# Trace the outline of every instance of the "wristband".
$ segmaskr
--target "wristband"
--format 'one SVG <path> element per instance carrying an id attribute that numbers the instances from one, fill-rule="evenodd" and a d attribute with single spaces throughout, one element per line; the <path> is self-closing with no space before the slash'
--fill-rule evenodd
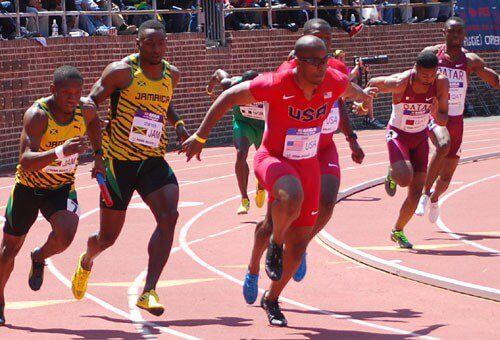
<path id="1" fill-rule="evenodd" d="M 366 112 L 368 111 L 369 110 L 364 107 L 364 103 L 361 103 L 360 106 L 361 110 L 365 112 Z"/>
<path id="2" fill-rule="evenodd" d="M 200 137 L 197 133 L 194 133 L 193 135 L 196 141 L 197 141 L 202 144 L 205 144 L 207 140 L 208 139 Z"/>
<path id="3" fill-rule="evenodd" d="M 177 128 L 180 124 L 185 125 L 184 121 L 182 120 L 177 120 L 179 121 L 175 122 L 174 127 L 174 129 L 178 129 Z"/>
<path id="4" fill-rule="evenodd" d="M 65 157 L 63 150 L 63 145 L 60 145 L 55 148 L 55 154 L 57 158 L 57 159 L 61 159 Z"/>
<path id="5" fill-rule="evenodd" d="M 208 95 L 212 95 L 213 94 L 213 90 L 211 91 L 208 90 L 208 88 L 206 88 L 206 92 Z"/>

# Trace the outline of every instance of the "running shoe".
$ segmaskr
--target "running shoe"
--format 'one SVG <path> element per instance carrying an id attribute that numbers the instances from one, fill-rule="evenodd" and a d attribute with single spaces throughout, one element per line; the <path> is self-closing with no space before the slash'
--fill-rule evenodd
<path id="1" fill-rule="evenodd" d="M 392 230 L 391 235 L 391 240 L 397 243 L 400 247 L 401 248 L 407 249 L 411 249 L 414 247 L 413 246 L 408 240 L 406 236 L 403 231 Z"/>
<path id="2" fill-rule="evenodd" d="M 139 308 L 143 309 L 156 316 L 159 316 L 163 314 L 165 309 L 163 305 L 159 303 L 159 298 L 156 292 L 153 289 L 148 292 L 143 293 L 138 299 L 136 305 Z"/>
<path id="3" fill-rule="evenodd" d="M 422 194 L 419 200 L 417 207 L 415 211 L 415 215 L 419 216 L 423 216 L 425 214 L 429 200 L 429 196 L 425 194 Z"/>
<path id="4" fill-rule="evenodd" d="M 36 262 L 34 258 L 35 254 L 35 253 L 39 251 L 39 248 L 35 248 L 31 253 L 31 267 L 29 275 L 29 279 L 28 281 L 30 288 L 34 291 L 38 291 L 41 287 L 43 282 L 45 262 L 39 263 L 41 262 Z"/>
<path id="5" fill-rule="evenodd" d="M 391 170 L 390 166 L 389 166 L 386 179 L 384 184 L 385 190 L 388 195 L 392 197 L 396 194 L 397 184 L 393 179 L 391 175 Z"/>
<path id="6" fill-rule="evenodd" d="M 247 304 L 253 304 L 256 300 L 258 296 L 258 281 L 259 277 L 258 273 L 257 275 L 252 274 L 247 270 L 243 286 L 243 293 L 245 300 Z"/>
<path id="7" fill-rule="evenodd" d="M 72 292 L 74 297 L 78 300 L 82 299 L 86 293 L 89 276 L 91 271 L 83 269 L 81 264 L 84 256 L 85 256 L 85 252 L 80 255 L 80 256 L 76 270 L 72 277 Z"/>
<path id="8" fill-rule="evenodd" d="M 278 281 L 281 279 L 283 268 L 283 246 L 280 246 L 273 241 L 272 237 L 271 237 L 269 246 L 267 250 L 266 257 L 265 269 L 267 274 L 270 279 L 274 281 Z"/>
<path id="9" fill-rule="evenodd" d="M 257 183 L 257 186 L 255 200 L 256 205 L 258 208 L 262 208 L 264 206 L 266 197 L 266 193 L 264 188 L 260 188 L 259 185 L 259 183 Z"/>
<path id="10" fill-rule="evenodd" d="M 261 299 L 261 306 L 266 312 L 268 319 L 270 325 L 275 326 L 282 327 L 286 327 L 288 323 L 285 317 L 281 311 L 278 300 L 273 302 L 265 299 L 268 291 L 266 291 L 263 295 Z"/>
<path id="11" fill-rule="evenodd" d="M 6 321 L 4 314 L 5 305 L 3 304 L 1 305 L 0 306 L 0 326 L 4 326 Z"/>
<path id="12" fill-rule="evenodd" d="M 243 198 L 241 201 L 240 207 L 238 208 L 237 213 L 238 215 L 247 214 L 250 208 L 250 202 L 248 198 Z"/>
<path id="13" fill-rule="evenodd" d="M 429 215 L 428 217 L 430 222 L 434 224 L 438 220 L 440 212 L 439 209 L 439 203 L 437 202 L 431 202 L 430 204 L 429 211 Z"/>
<path id="14" fill-rule="evenodd" d="M 307 270 L 307 265 L 306 258 L 307 254 L 308 253 L 304 252 L 301 262 L 298 268 L 293 276 L 294 281 L 299 282 L 303 280 L 306 274 Z"/>

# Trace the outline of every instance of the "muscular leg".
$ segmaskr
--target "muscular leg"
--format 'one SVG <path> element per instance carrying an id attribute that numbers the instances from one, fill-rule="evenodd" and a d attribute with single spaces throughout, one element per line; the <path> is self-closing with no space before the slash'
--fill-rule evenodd
<path id="1" fill-rule="evenodd" d="M 238 185 L 242 198 L 248 199 L 247 189 L 248 187 L 249 167 L 247 163 L 248 152 L 250 145 L 249 139 L 241 137 L 235 140 L 234 143 L 235 147 L 237 150 L 237 156 L 235 166 L 235 171 L 238 183 Z"/>
<path id="2" fill-rule="evenodd" d="M 310 239 L 311 227 L 292 227 L 287 230 L 285 236 L 285 247 L 283 257 L 283 271 L 281 279 L 278 281 L 272 281 L 269 292 L 267 293 L 266 300 L 272 301 L 276 301 L 279 297 L 284 288 L 297 270 Z"/>
<path id="3" fill-rule="evenodd" d="M 21 236 L 15 236 L 8 234 L 4 233 L 2 242 L 0 247 L 0 305 L 5 305 L 4 289 L 7 282 L 14 267 L 15 258 L 17 255 L 23 244 L 25 239 L 25 235 Z"/>
<path id="4" fill-rule="evenodd" d="M 459 158 L 446 158 L 443 162 L 439 176 L 436 183 L 435 189 L 430 198 L 432 203 L 438 202 L 439 198 L 447 189 L 450 183 L 454 173 L 457 167 L 459 162 Z"/>
<path id="5" fill-rule="evenodd" d="M 85 255 L 82 260 L 82 267 L 86 270 L 91 270 L 93 264 L 93 260 L 102 252 L 114 244 L 120 233 L 124 224 L 126 214 L 126 210 L 114 210 L 102 207 L 100 208 L 100 228 L 98 232 L 90 236 L 87 242 L 87 249 Z"/>
<path id="6" fill-rule="evenodd" d="M 443 168 L 443 162 L 450 149 L 450 136 L 448 131 L 446 127 L 439 126 L 435 126 L 429 134 L 430 138 L 432 142 L 436 147 L 435 151 L 432 156 L 429 166 L 426 179 L 424 193 L 429 196 L 433 185 L 437 178 Z"/>
<path id="7" fill-rule="evenodd" d="M 275 199 L 272 204 L 271 208 L 271 212 L 273 223 L 273 239 L 276 244 L 280 246 L 283 245 L 287 229 L 289 228 L 293 221 L 299 217 L 304 195 L 301 183 L 297 177 L 289 175 L 286 175 L 279 178 L 274 185 L 274 195 Z"/>
<path id="8" fill-rule="evenodd" d="M 177 184 L 168 184 L 163 187 L 149 194 L 144 200 L 150 208 L 156 219 L 157 225 L 150 239 L 148 246 L 148 252 L 149 256 L 148 265 L 148 270 L 143 293 L 155 288 L 164 267 L 169 257 L 173 241 L 175 228 L 179 214 L 177 209 L 179 196 L 179 188 Z"/>
<path id="9" fill-rule="evenodd" d="M 79 220 L 78 214 L 65 210 L 61 210 L 54 213 L 49 219 L 52 229 L 46 241 L 43 246 L 39 248 L 39 250 L 34 253 L 34 259 L 36 262 L 43 263 L 45 259 L 62 252 L 67 249 L 72 242 L 76 233 Z"/>
<path id="10" fill-rule="evenodd" d="M 391 165 L 391 175 L 393 179 L 399 186 L 404 187 L 408 187 L 412 182 L 414 174 L 413 172 L 413 168 L 410 161 L 406 160 L 407 161 L 403 160 L 395 162 Z"/>
<path id="11" fill-rule="evenodd" d="M 313 228 L 310 235 L 310 240 L 312 240 L 326 225 L 331 218 L 336 203 L 337 197 L 338 192 L 340 184 L 340 179 L 333 175 L 329 174 L 323 174 L 321 177 L 321 190 L 318 217 L 314 227 Z"/>
<path id="12" fill-rule="evenodd" d="M 423 188 L 425 183 L 426 173 L 424 172 L 417 172 L 413 174 L 413 178 L 409 186 L 407 196 L 400 210 L 398 218 L 396 223 L 394 229 L 398 231 L 402 231 L 413 215 L 419 199 L 422 193 Z"/>
<path id="13" fill-rule="evenodd" d="M 258 275 L 260 270 L 260 261 L 262 256 L 264 252 L 268 247 L 269 243 L 269 239 L 272 233 L 273 227 L 271 215 L 271 205 L 268 205 L 267 213 L 263 221 L 260 221 L 257 225 L 254 234 L 254 241 L 251 256 L 250 262 L 248 268 L 250 273 L 254 275 Z"/>

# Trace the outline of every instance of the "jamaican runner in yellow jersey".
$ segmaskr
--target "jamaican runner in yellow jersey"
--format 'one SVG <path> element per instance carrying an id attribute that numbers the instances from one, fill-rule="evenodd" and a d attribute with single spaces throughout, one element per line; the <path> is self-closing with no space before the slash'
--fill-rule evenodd
<path id="1" fill-rule="evenodd" d="M 264 103 L 256 103 L 251 105 L 233 107 L 233 142 L 237 152 L 237 156 L 235 164 L 235 171 L 239 189 L 242 199 L 236 214 L 240 215 L 249 213 L 250 203 L 247 190 L 248 186 L 249 168 L 247 161 L 249 148 L 253 144 L 256 150 L 260 147 L 265 127 L 264 114 Z M 213 99 L 215 99 L 213 92 L 215 88 L 219 83 L 223 91 L 242 82 L 253 79 L 259 74 L 253 70 L 248 70 L 240 76 L 231 77 L 225 70 L 218 69 L 212 75 L 206 87 L 206 92 Z M 255 201 L 257 207 L 262 208 L 265 202 L 265 189 L 257 182 L 257 187 Z"/>
<path id="2" fill-rule="evenodd" d="M 183 123 L 173 109 L 171 102 L 173 91 L 180 77 L 179 71 L 163 59 L 166 51 L 166 40 L 165 29 L 161 23 L 151 20 L 143 23 L 139 29 L 137 43 L 139 52 L 107 66 L 101 77 L 93 87 L 90 96 L 97 105 L 110 97 L 109 122 L 103 135 L 103 148 L 107 166 L 107 184 L 114 203 L 112 207 L 106 207 L 101 201 L 100 230 L 88 239 L 86 251 L 79 257 L 77 268 L 72 279 L 72 291 L 76 299 L 82 299 L 85 293 L 91 268 L 96 257 L 115 242 L 123 227 L 127 208 L 134 191 L 137 191 L 154 215 L 157 224 L 148 245 L 149 262 L 144 290 L 137 302 L 137 306 L 155 315 L 161 315 L 164 311 L 155 290 L 157 282 L 170 254 L 178 213 L 177 209 L 179 193 L 177 180 L 171 168 L 164 159 L 167 144 L 166 135 L 167 121 L 174 126 L 178 137 L 182 141 L 189 137 Z"/>
<path id="3" fill-rule="evenodd" d="M 79 209 L 74 184 L 79 155 L 88 149 L 83 137 L 87 132 L 94 150 L 99 150 L 101 146 L 101 136 L 100 125 L 93 103 L 81 97 L 83 81 L 81 74 L 75 67 L 63 66 L 55 70 L 50 89 L 53 95 L 37 100 L 24 114 L 20 145 L 20 162 L 17 168 L 15 184 L 7 204 L 0 256 L 0 325 L 5 324 L 4 309 L 5 304 L 4 289 L 7 281 L 13 269 L 15 258 L 24 242 L 26 235 L 36 220 L 40 211 L 53 228 L 45 244 L 31 252 L 32 264 L 28 282 L 32 290 L 39 290 L 43 282 L 43 271 L 45 264 L 45 259 L 62 252 L 70 245 L 75 235 L 79 219 Z M 104 164 L 102 158 L 97 156 L 94 171 L 104 172 Z"/>

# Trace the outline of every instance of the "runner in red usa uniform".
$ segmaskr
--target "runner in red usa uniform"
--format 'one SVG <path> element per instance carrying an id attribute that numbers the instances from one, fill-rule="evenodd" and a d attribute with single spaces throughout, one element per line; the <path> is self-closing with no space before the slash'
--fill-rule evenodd
<path id="1" fill-rule="evenodd" d="M 437 126 L 432 121 L 429 126 L 431 139 L 436 148 L 430 163 L 423 195 L 420 199 L 415 214 L 421 216 L 425 214 L 427 206 L 430 200 L 429 213 L 428 217 L 431 223 L 435 223 L 439 216 L 439 207 L 438 202 L 439 198 L 447 189 L 460 159 L 463 130 L 463 115 L 468 85 L 471 74 L 475 73 L 483 80 L 494 88 L 499 89 L 499 74 L 487 67 L 482 59 L 476 54 L 465 51 L 462 47 L 465 36 L 465 23 L 459 18 L 453 17 L 446 22 L 444 32 L 447 43 L 429 47 L 425 49 L 436 54 L 439 60 L 439 71 L 447 77 L 450 83 L 449 102 L 449 118 L 446 128 Z M 430 191 L 436 181 L 434 192 Z"/>
<path id="2" fill-rule="evenodd" d="M 389 152 L 390 164 L 386 182 L 386 190 L 391 197 L 395 194 L 396 184 L 408 188 L 408 194 L 400 210 L 399 215 L 391 234 L 391 239 L 402 248 L 412 248 L 413 246 L 402 231 L 413 215 L 425 183 L 429 148 L 427 127 L 431 114 L 433 114 L 437 125 L 445 126 L 448 118 L 448 99 L 449 83 L 447 78 L 438 72 L 438 59 L 434 53 L 426 51 L 419 54 L 416 64 L 413 69 L 387 77 L 377 77 L 370 80 L 368 85 L 376 87 L 382 92 L 392 93 L 393 108 L 388 126 L 387 137 L 387 144 Z"/>
<path id="3" fill-rule="evenodd" d="M 270 201 L 268 207 L 273 220 L 273 231 L 266 258 L 266 272 L 272 281 L 270 289 L 263 296 L 261 303 L 271 325 L 286 326 L 287 322 L 279 307 L 278 298 L 298 266 L 309 241 L 309 235 L 317 217 L 320 185 L 320 173 L 317 152 L 322 125 L 335 101 L 342 95 L 354 96 L 366 100 L 372 91 L 368 89 L 364 92 L 349 85 L 347 77 L 336 71 L 327 69 L 327 53 L 325 44 L 319 38 L 312 36 L 303 36 L 297 41 L 295 47 L 295 55 L 297 59 L 297 68 L 281 73 L 273 73 L 261 75 L 250 82 L 244 82 L 229 89 L 219 96 L 210 109 L 196 133 L 182 145 L 189 161 L 194 155 L 199 159 L 203 145 L 211 129 L 227 110 L 233 106 L 262 101 L 268 102 L 268 111 L 262 145 L 254 156 L 254 165 L 256 176 L 268 192 Z M 286 252 L 282 251 L 286 243 Z"/>

